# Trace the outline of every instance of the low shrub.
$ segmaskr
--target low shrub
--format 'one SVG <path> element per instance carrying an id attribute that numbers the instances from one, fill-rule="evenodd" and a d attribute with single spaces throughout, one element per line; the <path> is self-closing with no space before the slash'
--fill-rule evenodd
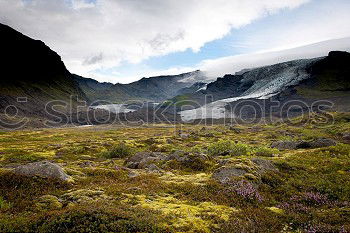
<path id="1" fill-rule="evenodd" d="M 164 223 L 161 227 L 160 224 L 165 221 L 154 211 L 138 208 L 132 208 L 129 206 L 122 206 L 122 205 L 104 208 L 97 203 L 92 203 L 89 206 L 69 208 L 59 211 L 45 213 L 35 218 L 33 218 L 31 222 L 16 221 L 15 226 L 11 220 L 4 221 L 7 219 L 0 220 L 0 230 L 3 232 L 7 232 L 11 231 L 16 232 L 97 232 L 170 232 L 166 228 Z M 107 202 L 103 204 L 107 207 Z"/>
<path id="2" fill-rule="evenodd" d="M 113 147 L 109 150 L 101 153 L 101 156 L 109 159 L 116 158 L 125 158 L 132 155 L 133 153 L 133 149 L 129 146 L 123 143 L 121 143 Z"/>
<path id="3" fill-rule="evenodd" d="M 259 148 L 255 148 L 253 153 L 255 153 L 253 154 L 257 156 L 268 157 L 272 157 L 279 154 L 279 150 L 274 148 L 262 147 L 257 147 Z"/>

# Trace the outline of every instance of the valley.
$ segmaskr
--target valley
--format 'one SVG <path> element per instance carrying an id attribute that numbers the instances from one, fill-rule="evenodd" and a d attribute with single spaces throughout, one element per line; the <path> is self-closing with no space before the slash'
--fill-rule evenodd
<path id="1" fill-rule="evenodd" d="M 315 115 L 310 123 L 297 118 L 293 124 L 282 123 L 228 126 L 152 125 L 145 127 L 130 127 L 113 125 L 95 126 L 80 128 L 51 129 L 4 132 L 0 133 L 0 232 L 55 232 L 117 231 L 122 232 L 306 232 L 345 232 L 350 227 L 349 202 L 350 197 L 349 160 L 350 150 L 349 141 L 350 123 L 348 114 L 332 113 L 335 123 L 320 128 L 316 123 L 322 119 Z M 62 180 L 53 173 L 49 176 L 41 175 L 34 177 L 13 173 L 13 168 L 21 164 L 33 164 L 48 161 L 59 166 L 69 179 Z M 291 142 L 303 141 L 303 146 L 293 147 Z"/>
<path id="2" fill-rule="evenodd" d="M 349 38 L 333 40 L 287 50 L 285 58 L 277 52 L 256 54 L 251 59 L 256 63 L 245 64 L 246 55 L 241 55 L 242 63 L 228 64 L 230 72 L 222 77 L 214 77 L 209 70 L 195 70 L 178 74 L 147 77 L 126 84 L 102 82 L 70 72 L 58 54 L 41 41 L 33 39 L 1 23 L 0 32 L 4 43 L 0 44 L 2 72 L 0 82 L 0 232 L 194 232 L 198 233 L 221 232 L 345 233 L 350 231 L 350 57 Z M 105 57 L 101 54 L 81 62 L 83 66 Z M 261 59 L 274 53 L 279 59 Z M 341 44 L 334 47 L 334 41 Z"/>

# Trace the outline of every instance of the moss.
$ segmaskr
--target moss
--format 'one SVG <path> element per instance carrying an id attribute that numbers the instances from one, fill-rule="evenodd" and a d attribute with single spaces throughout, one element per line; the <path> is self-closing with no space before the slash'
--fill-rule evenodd
<path id="1" fill-rule="evenodd" d="M 210 202 L 194 203 L 190 203 L 178 200 L 171 196 L 152 196 L 138 195 L 136 196 L 128 196 L 128 198 L 135 199 L 135 197 L 139 204 L 144 208 L 148 208 L 161 211 L 165 215 L 171 217 L 172 221 L 171 225 L 176 229 L 183 230 L 188 230 L 204 232 L 210 232 L 210 227 L 215 227 L 215 223 L 211 222 L 211 218 L 212 219 L 218 218 L 224 220 L 228 220 L 231 213 L 238 210 L 222 205 L 216 205 Z M 128 202 L 128 199 L 124 200 Z"/>
<path id="2" fill-rule="evenodd" d="M 209 145 L 208 150 L 209 155 L 214 156 L 227 155 L 236 156 L 249 155 L 252 151 L 252 147 L 246 144 L 239 143 L 235 143 L 232 141 L 225 140 L 221 140 L 221 141 Z"/>
<path id="3" fill-rule="evenodd" d="M 205 185 L 208 180 L 210 179 L 211 175 L 206 173 L 205 173 L 187 174 L 189 175 L 184 174 L 180 175 L 180 174 L 177 175 L 173 173 L 169 172 L 161 176 L 160 179 L 164 181 L 163 182 L 171 184 L 179 184 L 190 183 L 194 185 Z"/>
<path id="4" fill-rule="evenodd" d="M 57 197 L 52 195 L 45 195 L 41 197 L 40 197 L 37 203 L 36 204 L 36 208 L 41 211 L 54 210 L 62 209 L 63 205 Z"/>
<path id="5" fill-rule="evenodd" d="M 11 208 L 11 203 L 8 202 L 3 199 L 4 198 L 0 196 L 0 210 L 3 211 L 7 210 Z"/>

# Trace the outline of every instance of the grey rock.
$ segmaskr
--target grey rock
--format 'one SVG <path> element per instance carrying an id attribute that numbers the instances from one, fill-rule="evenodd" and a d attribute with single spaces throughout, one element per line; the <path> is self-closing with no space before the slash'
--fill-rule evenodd
<path id="1" fill-rule="evenodd" d="M 334 146 L 338 143 L 335 140 L 331 139 L 324 138 L 320 138 L 315 140 L 310 143 L 311 144 L 311 148 L 321 148 L 325 147 Z"/>
<path id="2" fill-rule="evenodd" d="M 146 169 L 151 172 L 160 173 L 161 171 L 161 169 L 157 166 L 154 164 L 149 164 Z"/>
<path id="3" fill-rule="evenodd" d="M 221 167 L 214 171 L 213 175 L 212 176 L 213 179 L 223 184 L 225 184 L 229 182 L 232 178 L 242 176 L 248 173 L 248 172 L 242 169 L 233 167 Z"/>
<path id="4" fill-rule="evenodd" d="M 242 177 L 246 178 L 249 177 L 254 176 L 257 182 L 259 183 L 261 175 L 269 171 L 278 171 L 278 170 L 270 160 L 263 159 L 259 158 L 254 158 L 250 160 L 256 165 L 250 168 L 245 168 L 237 167 L 238 163 L 237 165 L 231 164 L 227 164 L 230 163 L 225 161 L 226 165 L 215 170 L 212 176 L 212 178 L 222 184 L 228 184 L 231 180 L 233 178 L 238 177 Z"/>
<path id="5" fill-rule="evenodd" d="M 45 178 L 49 178 L 58 179 L 64 181 L 66 181 L 70 179 L 70 178 L 59 165 L 47 161 L 44 161 L 40 162 L 36 162 L 16 167 L 13 171 L 16 174 L 28 176 L 36 176 Z"/>
<path id="6" fill-rule="evenodd" d="M 180 135 L 179 133 L 179 137 L 182 139 L 187 139 L 191 136 L 188 134 L 181 133 Z"/>
<path id="7" fill-rule="evenodd" d="M 187 160 L 188 158 L 188 153 L 178 150 L 180 151 L 175 151 L 175 152 L 167 156 L 166 159 L 167 161 L 174 160 L 178 161 L 179 162 L 183 162 Z"/>
<path id="8" fill-rule="evenodd" d="M 297 142 L 289 141 L 281 141 L 273 142 L 271 145 L 272 148 L 276 148 L 280 150 L 284 150 L 301 149 L 311 149 L 327 147 L 332 146 L 334 146 L 338 143 L 334 140 L 332 139 L 322 138 L 318 138 L 320 139 L 316 139 L 313 141 L 301 141 Z"/>
<path id="9" fill-rule="evenodd" d="M 258 158 L 254 158 L 250 160 L 259 167 L 257 172 L 261 174 L 268 171 L 276 171 L 278 170 L 272 162 L 272 161 L 264 159 Z"/>
<path id="10" fill-rule="evenodd" d="M 276 141 L 278 142 L 273 142 L 271 145 L 272 148 L 275 148 L 281 150 L 290 150 L 297 149 L 298 144 L 297 142 L 289 141 Z"/>

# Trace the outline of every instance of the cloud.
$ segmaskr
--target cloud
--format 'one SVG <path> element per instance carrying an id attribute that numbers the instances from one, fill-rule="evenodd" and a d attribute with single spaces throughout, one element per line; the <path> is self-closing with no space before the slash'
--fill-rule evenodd
<path id="1" fill-rule="evenodd" d="M 198 51 L 206 43 L 223 37 L 229 33 L 232 28 L 239 28 L 257 19 L 276 12 L 281 9 L 298 7 L 310 0 L 180 0 L 32 0 L 0 0 L 0 21 L 9 25 L 34 38 L 42 40 L 61 55 L 68 68 L 72 71 L 84 75 L 96 69 L 112 67 L 124 62 L 137 63 L 152 56 L 159 56 L 174 52 L 189 50 Z"/>
<path id="2" fill-rule="evenodd" d="M 340 39 L 330 40 L 295 48 L 277 51 L 264 52 L 232 56 L 224 57 L 216 59 L 205 60 L 197 65 L 197 69 L 200 69 L 205 72 L 209 79 L 220 77 L 226 74 L 233 74 L 240 71 L 244 69 L 254 68 L 268 65 L 280 63 L 293 60 L 302 59 L 306 59 L 319 57 L 326 56 L 331 51 L 337 50 L 340 51 L 346 51 L 350 52 L 350 37 Z"/>
<path id="3" fill-rule="evenodd" d="M 83 65 L 91 65 L 96 64 L 102 61 L 103 59 L 103 53 L 101 53 L 99 54 L 86 59 L 83 61 Z"/>

